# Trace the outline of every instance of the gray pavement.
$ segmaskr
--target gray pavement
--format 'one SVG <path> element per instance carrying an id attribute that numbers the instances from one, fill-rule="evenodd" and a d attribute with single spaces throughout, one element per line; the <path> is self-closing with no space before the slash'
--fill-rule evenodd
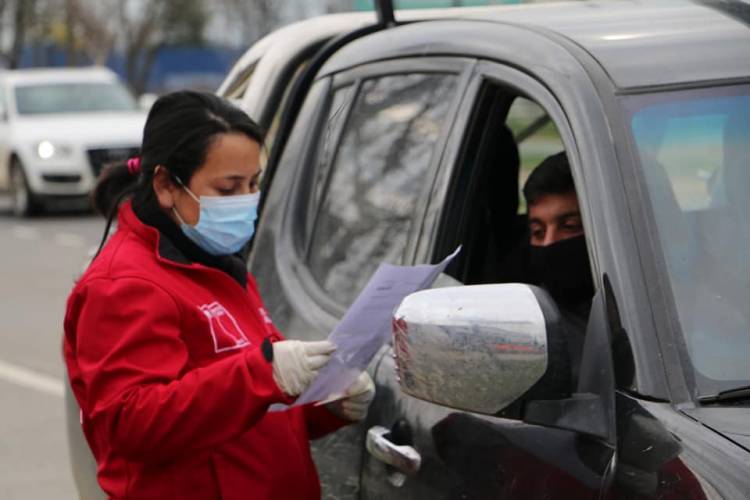
<path id="1" fill-rule="evenodd" d="M 18 220 L 8 213 L 8 199 L 0 193 L 0 240 L 2 247 L 0 262 L 0 410 L 0 498 L 5 500 L 76 499 L 67 448 L 62 391 L 65 380 L 61 353 L 62 323 L 66 298 L 90 248 L 98 243 L 103 227 L 102 219 L 86 213 L 62 213 Z"/>

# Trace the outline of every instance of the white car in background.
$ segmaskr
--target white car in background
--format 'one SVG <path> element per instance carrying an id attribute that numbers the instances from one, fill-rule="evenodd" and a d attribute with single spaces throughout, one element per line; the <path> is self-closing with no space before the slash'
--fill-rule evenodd
<path id="1" fill-rule="evenodd" d="M 11 196 L 13 213 L 21 217 L 44 209 L 47 201 L 64 198 L 84 198 L 89 195 L 102 168 L 110 162 L 125 159 L 138 153 L 146 114 L 114 72 L 102 67 L 78 68 L 13 70 L 0 73 L 0 189 L 9 189 Z"/>

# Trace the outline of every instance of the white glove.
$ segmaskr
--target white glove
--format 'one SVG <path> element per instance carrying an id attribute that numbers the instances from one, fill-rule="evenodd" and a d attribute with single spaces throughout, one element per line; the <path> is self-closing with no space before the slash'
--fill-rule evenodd
<path id="1" fill-rule="evenodd" d="M 349 387 L 345 393 L 345 398 L 331 403 L 326 404 L 328 409 L 341 418 L 352 421 L 357 421 L 362 420 L 366 417 L 369 406 L 375 395 L 375 387 L 371 378 L 367 372 L 362 372 L 355 382 Z"/>
<path id="2" fill-rule="evenodd" d="M 321 368 L 325 365 L 336 348 L 334 344 L 328 341 L 321 341 L 307 342 L 292 340 L 288 340 L 273 343 L 273 357 L 272 366 L 274 379 L 283 392 L 290 396 L 299 396 L 315 378 Z"/>

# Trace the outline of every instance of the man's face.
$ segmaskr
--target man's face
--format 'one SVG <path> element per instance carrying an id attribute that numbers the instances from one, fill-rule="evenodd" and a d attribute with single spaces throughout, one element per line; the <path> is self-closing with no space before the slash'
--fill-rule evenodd
<path id="1" fill-rule="evenodd" d="M 538 198 L 534 204 L 529 206 L 530 243 L 534 246 L 547 246 L 556 242 L 584 234 L 577 197 L 574 191 L 562 194 L 547 194 Z"/>

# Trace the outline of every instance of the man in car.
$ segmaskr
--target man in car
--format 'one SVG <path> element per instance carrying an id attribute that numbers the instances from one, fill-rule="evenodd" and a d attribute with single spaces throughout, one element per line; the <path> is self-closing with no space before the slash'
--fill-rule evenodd
<path id="1" fill-rule="evenodd" d="M 579 206 L 574 184 L 566 154 L 562 151 L 545 159 L 532 171 L 522 190 L 527 201 L 530 244 L 528 259 L 529 278 L 531 282 L 547 290 L 559 307 L 566 327 L 568 345 L 575 376 L 578 367 L 594 289 Z"/>

